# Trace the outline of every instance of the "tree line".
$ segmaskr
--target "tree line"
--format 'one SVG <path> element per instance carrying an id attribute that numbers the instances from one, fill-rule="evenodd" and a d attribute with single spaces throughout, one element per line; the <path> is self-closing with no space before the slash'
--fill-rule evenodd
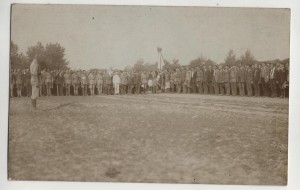
<path id="1" fill-rule="evenodd" d="M 230 49 L 225 58 L 223 63 L 218 64 L 212 60 L 206 58 L 202 56 L 199 57 L 190 61 L 190 63 L 185 66 L 194 67 L 198 67 L 209 66 L 220 65 L 237 66 L 241 64 L 244 65 L 253 65 L 257 63 L 259 64 L 262 63 L 277 63 L 284 64 L 289 63 L 289 58 L 281 60 L 277 59 L 273 60 L 261 61 L 256 60 L 254 56 L 249 49 L 244 52 L 246 53 L 242 54 L 238 59 L 237 57 L 232 49 Z M 145 63 L 143 59 L 139 59 L 133 66 L 129 66 L 125 67 L 125 70 L 134 70 L 149 71 L 158 70 L 158 62 L 152 63 L 153 64 L 147 63 Z M 183 65 L 178 61 L 180 60 L 175 58 L 171 61 L 167 60 L 164 60 L 164 64 L 163 69 L 170 70 L 176 70 L 177 68 L 181 68 Z"/>
<path id="2" fill-rule="evenodd" d="M 67 69 L 69 63 L 67 59 L 66 61 L 65 54 L 65 48 L 63 47 L 58 43 L 48 43 L 44 46 L 41 42 L 37 42 L 35 45 L 28 47 L 25 53 L 25 54 L 19 51 L 19 46 L 12 41 L 11 40 L 10 47 L 10 65 L 12 69 L 22 69 L 29 68 L 30 64 L 34 58 L 36 56 L 37 56 L 37 60 L 40 64 L 42 69 L 43 69 L 47 68 L 51 70 L 58 69 Z"/>
<path id="3" fill-rule="evenodd" d="M 19 52 L 19 46 L 12 41 L 11 40 L 10 49 L 10 64 L 12 69 L 23 69 L 28 68 L 36 54 L 37 55 L 37 59 L 40 64 L 42 69 L 46 68 L 52 70 L 64 69 L 68 69 L 69 61 L 65 57 L 65 48 L 58 43 L 48 43 L 44 46 L 41 42 L 37 42 L 35 45 L 28 47 L 26 53 Z M 277 59 L 273 60 L 261 61 L 257 61 L 254 56 L 248 48 L 238 59 L 233 50 L 229 50 L 223 62 L 218 65 L 223 65 L 234 66 L 242 64 L 243 65 L 252 65 L 256 63 L 260 63 L 264 62 L 271 63 L 278 63 L 285 64 L 289 62 L 289 58 L 281 60 Z M 143 59 L 139 59 L 134 65 L 125 66 L 124 70 L 127 71 L 133 70 L 140 71 L 153 71 L 158 70 L 158 62 L 152 63 L 146 63 Z M 204 66 L 204 65 L 209 66 L 217 65 L 217 63 L 210 59 L 201 56 L 197 58 L 192 60 L 187 66 L 193 67 Z M 178 68 L 181 68 L 183 64 L 180 63 L 179 59 L 174 58 L 172 61 L 164 60 L 164 64 L 163 69 L 170 70 L 174 70 Z"/>

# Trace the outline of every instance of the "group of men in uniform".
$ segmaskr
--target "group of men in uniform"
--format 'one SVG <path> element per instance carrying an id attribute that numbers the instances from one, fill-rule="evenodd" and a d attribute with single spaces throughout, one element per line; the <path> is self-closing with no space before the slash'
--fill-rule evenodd
<path id="1" fill-rule="evenodd" d="M 289 72 L 288 65 L 278 64 L 270 64 L 265 63 L 261 64 L 232 66 L 231 67 L 227 65 L 223 66 L 221 65 L 197 67 L 194 68 L 190 67 L 176 70 L 171 72 L 165 71 L 164 76 L 166 87 L 168 82 L 170 84 L 170 91 L 180 93 L 194 93 L 207 94 L 241 96 L 250 96 L 283 97 L 287 97 L 288 95 Z"/>
<path id="2" fill-rule="evenodd" d="M 110 95 L 114 94 L 118 95 L 129 94 L 162 93 L 191 93 L 240 96 L 249 96 L 288 97 L 289 70 L 288 65 L 276 63 L 266 63 L 250 65 L 229 66 L 227 65 L 213 65 L 197 67 L 184 66 L 174 69 L 146 72 L 148 71 L 121 71 L 91 70 L 53 70 L 45 69 L 41 71 L 40 67 L 36 59 L 34 59 L 29 69 L 22 70 L 16 69 L 11 71 L 10 79 L 11 83 L 11 97 L 15 96 L 20 97 L 25 94 L 27 96 L 31 95 L 31 99 L 35 100 L 39 96 L 65 96 Z"/>

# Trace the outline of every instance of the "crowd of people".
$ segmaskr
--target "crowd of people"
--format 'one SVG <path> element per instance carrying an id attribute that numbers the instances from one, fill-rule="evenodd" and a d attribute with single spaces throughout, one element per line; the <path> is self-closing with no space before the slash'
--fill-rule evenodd
<path id="1" fill-rule="evenodd" d="M 288 97 L 289 71 L 288 65 L 276 63 L 260 63 L 262 64 L 231 66 L 226 65 L 202 66 L 196 67 L 184 66 L 174 69 L 146 72 L 148 71 L 125 71 L 117 70 L 111 71 L 94 69 L 89 71 L 83 70 L 53 70 L 45 69 L 41 71 L 39 90 L 40 96 L 83 96 L 106 95 L 142 94 L 151 93 L 188 93 L 209 94 L 233 96 L 253 96 L 257 97 L 261 96 L 270 97 Z M 13 97 L 31 96 L 31 86 L 30 79 L 31 75 L 29 69 L 22 70 L 18 69 L 12 69 L 10 75 L 10 96 Z"/>

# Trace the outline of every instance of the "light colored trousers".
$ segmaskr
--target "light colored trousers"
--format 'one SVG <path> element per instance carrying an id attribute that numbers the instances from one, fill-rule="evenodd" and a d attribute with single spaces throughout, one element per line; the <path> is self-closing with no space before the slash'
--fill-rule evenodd
<path id="1" fill-rule="evenodd" d="M 39 87 L 34 85 L 32 87 L 32 94 L 31 99 L 37 99 L 39 96 Z"/>
<path id="2" fill-rule="evenodd" d="M 119 88 L 120 84 L 118 83 L 114 83 L 114 88 L 115 94 L 119 94 Z"/>

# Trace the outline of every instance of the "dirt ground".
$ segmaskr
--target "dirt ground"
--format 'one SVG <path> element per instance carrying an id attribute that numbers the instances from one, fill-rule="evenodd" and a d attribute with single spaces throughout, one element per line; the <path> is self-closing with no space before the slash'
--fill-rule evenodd
<path id="1" fill-rule="evenodd" d="M 182 183 L 227 184 L 275 184 L 283 185 L 287 183 L 288 119 L 288 99 L 273 98 L 237 97 L 183 94 L 151 94 L 143 95 L 76 97 L 43 97 L 38 100 L 38 112 L 30 112 L 30 98 L 14 98 L 10 101 L 9 146 L 9 178 L 14 180 L 100 181 L 113 182 L 143 182 Z"/>

